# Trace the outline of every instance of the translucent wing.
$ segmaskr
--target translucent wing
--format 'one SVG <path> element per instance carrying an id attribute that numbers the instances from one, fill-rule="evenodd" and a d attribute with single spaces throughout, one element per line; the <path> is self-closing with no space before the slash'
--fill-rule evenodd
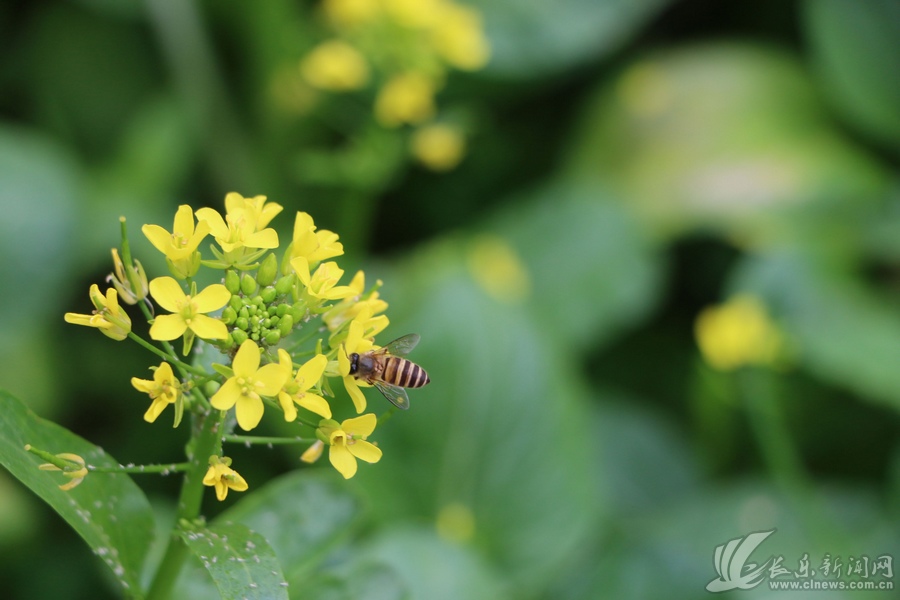
<path id="1" fill-rule="evenodd" d="M 420 335 L 413 333 L 404 336 L 394 340 L 377 351 L 379 354 L 386 353 L 400 357 L 404 356 L 414 349 L 420 340 Z"/>
<path id="2" fill-rule="evenodd" d="M 372 383 L 393 405 L 402 410 L 406 410 L 410 407 L 408 395 L 404 388 L 392 385 L 375 379 Z"/>

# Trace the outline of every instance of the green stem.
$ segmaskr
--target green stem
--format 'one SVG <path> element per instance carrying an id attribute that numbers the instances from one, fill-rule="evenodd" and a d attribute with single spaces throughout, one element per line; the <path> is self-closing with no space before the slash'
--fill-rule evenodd
<path id="1" fill-rule="evenodd" d="M 108 467 L 101 467 L 90 465 L 86 466 L 90 472 L 103 473 L 124 473 L 147 474 L 155 473 L 166 474 L 186 471 L 191 467 L 191 463 L 178 463 L 130 466 Z"/>
<path id="2" fill-rule="evenodd" d="M 154 346 L 133 332 L 129 332 L 128 337 L 164 360 L 170 362 L 184 372 L 189 372 L 195 375 L 204 377 L 209 375 L 206 371 L 185 363 L 178 359 L 174 358 L 174 354 L 169 354 L 162 350 Z"/>
<path id="3" fill-rule="evenodd" d="M 167 548 L 147 595 L 148 600 L 162 600 L 169 597 L 183 565 L 187 551 L 178 531 L 179 523 L 183 521 L 193 521 L 199 517 L 204 487 L 202 481 L 207 470 L 209 457 L 217 452 L 219 444 L 219 434 L 226 414 L 222 411 L 214 411 L 201 415 L 195 415 L 194 435 L 188 446 L 188 455 L 189 463 L 186 470 L 177 508 L 175 523 Z"/>
<path id="4" fill-rule="evenodd" d="M 315 442 L 317 438 L 311 438 L 295 437 L 291 438 L 279 437 L 251 436 L 239 435 L 226 435 L 222 437 L 223 442 L 230 443 L 239 443 L 247 445 L 260 444 L 272 445 L 285 444 L 295 444 Z"/>

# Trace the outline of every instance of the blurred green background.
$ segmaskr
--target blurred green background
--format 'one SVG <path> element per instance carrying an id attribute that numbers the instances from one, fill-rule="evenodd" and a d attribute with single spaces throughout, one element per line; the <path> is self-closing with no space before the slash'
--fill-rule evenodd
<path id="1" fill-rule="evenodd" d="M 423 337 L 412 358 L 429 370 L 433 384 L 410 394 L 413 409 L 392 419 L 375 434 L 386 457 L 345 485 L 358 497 L 352 533 L 321 548 L 319 568 L 291 582 L 292 598 L 694 598 L 706 596 L 715 547 L 750 532 L 778 528 L 758 556 L 781 555 L 790 570 L 805 552 L 816 569 L 824 556 L 900 555 L 900 186 L 900 4 L 892 0 L 530 0 L 477 0 L 494 54 L 484 70 L 451 76 L 438 101 L 463 115 L 469 137 L 465 160 L 450 173 L 434 173 L 410 162 L 400 133 L 365 135 L 362 149 L 302 112 L 281 78 L 322 35 L 314 3 L 297 1 L 45 0 L 0 3 L 0 310 L 0 384 L 39 413 L 101 446 L 123 463 L 178 461 L 187 432 L 141 421 L 146 401 L 128 383 L 153 361 L 145 351 L 63 323 L 63 312 L 87 310 L 87 288 L 111 271 L 109 249 L 118 243 L 118 216 L 125 215 L 134 235 L 145 222 L 168 226 L 179 203 L 220 208 L 226 191 L 260 194 L 340 234 L 347 253 L 341 265 L 382 280 L 392 323 L 383 340 L 415 331 Z M 102 564 L 54 512 L 4 471 L 0 475 L 0 582 L 7 598 L 116 598 Z M 722 374 L 704 364 L 692 332 L 697 313 L 741 290 L 762 298 L 793 344 L 794 358 L 785 369 Z M 231 453 L 252 488 L 299 466 L 296 450 L 255 448 Z M 166 521 L 179 486 L 175 477 L 138 480 Z M 165 274 L 165 264 L 144 238 L 133 235 L 133 250 L 152 276 Z M 770 598 L 766 585 L 722 597 Z M 361 123 L 336 103 L 338 124 L 353 128 Z M 281 235 L 289 235 L 292 218 L 280 217 Z M 208 493 L 206 514 L 222 510 Z"/>

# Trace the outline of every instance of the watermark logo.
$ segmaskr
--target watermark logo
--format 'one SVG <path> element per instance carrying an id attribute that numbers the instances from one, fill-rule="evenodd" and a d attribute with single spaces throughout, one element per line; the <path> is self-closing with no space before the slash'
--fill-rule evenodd
<path id="1" fill-rule="evenodd" d="M 771 555 L 762 563 L 751 562 L 751 555 L 767 538 L 777 531 L 773 530 L 755 532 L 731 540 L 714 548 L 713 564 L 718 577 L 706 584 L 706 590 L 714 593 L 755 588 L 766 580 L 771 590 L 813 590 L 820 591 L 861 590 L 888 591 L 894 589 L 893 572 L 893 556 L 885 554 L 872 558 L 867 555 L 851 556 L 844 562 L 841 556 L 832 556 L 829 552 L 823 556 L 818 568 L 811 568 L 809 553 L 804 553 L 797 562 L 798 568 L 794 570 L 784 567 L 784 555 Z"/>

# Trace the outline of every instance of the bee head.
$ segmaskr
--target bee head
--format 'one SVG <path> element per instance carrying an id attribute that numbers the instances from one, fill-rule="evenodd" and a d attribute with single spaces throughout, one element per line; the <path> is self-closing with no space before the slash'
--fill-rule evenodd
<path id="1" fill-rule="evenodd" d="M 349 374 L 353 375 L 357 373 L 359 365 L 359 353 L 353 353 L 348 356 L 350 363 L 350 367 Z"/>

